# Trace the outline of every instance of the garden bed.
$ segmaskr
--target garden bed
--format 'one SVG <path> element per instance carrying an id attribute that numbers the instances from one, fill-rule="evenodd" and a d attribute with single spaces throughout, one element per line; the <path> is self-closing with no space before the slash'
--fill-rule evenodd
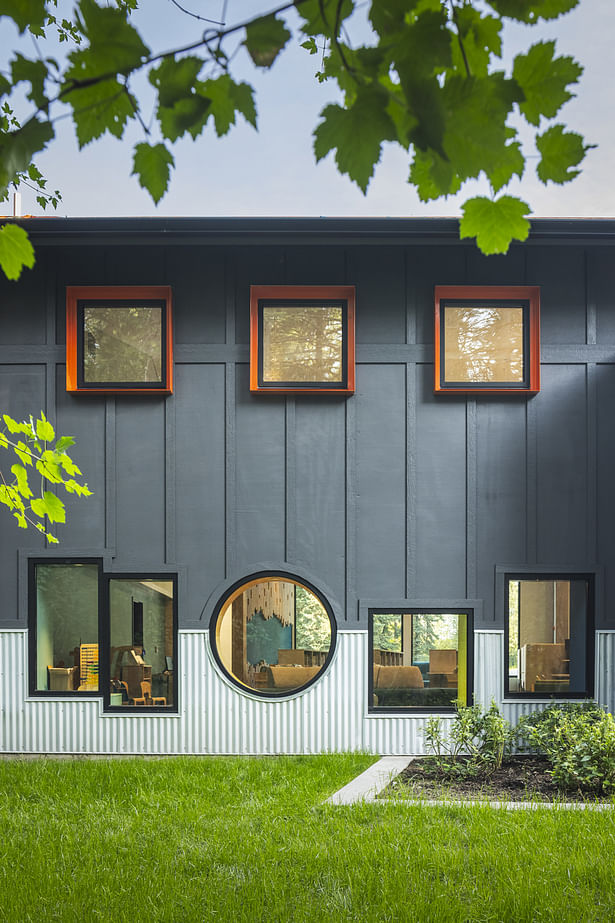
<path id="1" fill-rule="evenodd" d="M 405 770 L 401 772 L 381 794 L 379 798 L 402 798 L 426 800 L 438 800 L 442 799 L 505 802 L 537 801 L 548 802 L 595 802 L 615 804 L 615 797 L 579 791 L 562 791 L 555 785 L 549 772 L 549 763 L 540 757 L 512 756 L 503 763 L 502 767 L 487 775 L 472 775 L 467 772 L 467 765 L 463 758 L 458 758 L 458 768 L 451 774 L 443 773 L 434 757 L 424 757 L 413 759 Z"/>

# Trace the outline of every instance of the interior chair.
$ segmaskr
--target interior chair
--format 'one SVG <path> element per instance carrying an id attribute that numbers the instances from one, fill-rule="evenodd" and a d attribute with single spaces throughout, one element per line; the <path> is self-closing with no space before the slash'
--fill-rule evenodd
<path id="1" fill-rule="evenodd" d="M 153 697 L 151 694 L 151 682 L 147 681 L 141 681 L 140 685 L 141 687 L 142 696 L 133 700 L 134 704 L 141 704 L 154 706 L 159 705 L 166 706 L 167 704 L 166 697 L 159 696 Z"/>
<path id="2" fill-rule="evenodd" d="M 456 649 L 430 649 L 429 654 L 429 684 L 433 687 L 453 687 L 457 685 L 458 653 Z"/>

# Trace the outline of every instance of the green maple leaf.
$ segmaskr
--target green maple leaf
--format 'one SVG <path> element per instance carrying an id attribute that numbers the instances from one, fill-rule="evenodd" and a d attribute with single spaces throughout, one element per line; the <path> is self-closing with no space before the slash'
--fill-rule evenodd
<path id="1" fill-rule="evenodd" d="M 447 157 L 454 166 L 457 173 L 462 179 L 478 176 L 483 170 L 489 175 L 504 162 L 509 163 L 510 154 L 505 151 L 509 135 L 506 122 L 515 102 L 519 97 L 519 91 L 514 81 L 507 80 L 502 73 L 497 72 L 486 78 L 469 78 L 455 76 L 447 80 L 442 92 L 445 101 L 447 117 L 443 145 Z"/>
<path id="2" fill-rule="evenodd" d="M 202 85 L 203 93 L 210 99 L 210 107 L 206 117 L 213 116 L 217 137 L 225 135 L 236 122 L 236 112 L 240 112 L 251 125 L 256 126 L 256 112 L 254 104 L 252 88 L 247 83 L 236 84 L 227 73 L 215 79 L 204 81 Z"/>
<path id="3" fill-rule="evenodd" d="M 73 119 L 79 147 L 82 148 L 90 142 L 100 137 L 107 131 L 117 138 L 121 138 L 127 121 L 135 117 L 135 110 L 125 86 L 114 79 L 110 79 L 81 89 L 74 89 L 64 97 L 73 109 Z"/>
<path id="4" fill-rule="evenodd" d="M 163 144 L 150 145 L 144 142 L 136 145 L 134 152 L 133 169 L 132 174 L 137 175 L 141 186 L 148 190 L 156 204 L 160 201 L 168 187 L 170 175 L 170 167 L 174 166 L 174 160 L 171 154 Z"/>
<path id="5" fill-rule="evenodd" d="M 495 165 L 488 171 L 488 175 L 493 191 L 497 192 L 502 188 L 508 184 L 514 175 L 522 178 L 525 167 L 525 160 L 521 151 L 521 146 L 519 142 L 514 142 L 502 148 L 497 158 Z"/>
<path id="6" fill-rule="evenodd" d="M 17 489 L 24 498 L 28 498 L 32 496 L 32 491 L 29 486 L 27 472 L 23 466 L 19 464 L 13 464 L 11 467 L 11 471 L 16 479 L 17 485 Z"/>
<path id="7" fill-rule="evenodd" d="M 44 86 L 47 75 L 47 65 L 41 60 L 30 60 L 17 53 L 11 63 L 11 73 L 13 84 L 24 81 L 30 83 L 31 87 L 30 91 L 27 96 L 37 107 L 41 108 L 45 107 L 48 101 L 44 91 Z"/>
<path id="8" fill-rule="evenodd" d="M 530 212 L 529 206 L 520 199 L 510 196 L 503 196 L 495 201 L 485 197 L 475 197 L 467 201 L 463 207 L 463 216 L 460 222 L 460 238 L 475 237 L 478 246 L 484 254 L 506 253 L 510 244 L 513 239 L 524 241 L 529 234 L 530 223 L 525 216 Z"/>
<path id="9" fill-rule="evenodd" d="M 410 172 L 409 180 L 416 188 L 421 201 L 427 201 L 455 193 L 459 190 L 461 183 L 450 161 L 443 158 L 436 152 L 431 150 L 425 152 L 415 149 L 414 157 Z"/>
<path id="10" fill-rule="evenodd" d="M 31 269 L 34 265 L 35 259 L 34 249 L 25 230 L 17 225 L 7 224 L 0 227 L 0 266 L 8 279 L 13 280 L 18 279 L 24 266 Z"/>
<path id="11" fill-rule="evenodd" d="M 578 5 L 579 0 L 487 0 L 490 6 L 500 15 L 526 23 L 535 23 L 541 18 L 546 20 L 553 19 L 569 11 Z"/>
<path id="12" fill-rule="evenodd" d="M 254 20 L 246 26 L 246 38 L 244 43 L 255 65 L 261 67 L 269 68 L 291 37 L 291 33 L 286 27 L 284 23 L 272 13 Z"/>
<path id="13" fill-rule="evenodd" d="M 554 57 L 555 41 L 538 43 L 530 48 L 527 54 L 519 54 L 514 59 L 513 76 L 521 88 L 525 98 L 518 108 L 532 125 L 539 125 L 541 116 L 553 118 L 564 103 L 574 95 L 567 88 L 568 84 L 577 82 L 583 71 L 582 67 L 569 56 Z"/>
<path id="14" fill-rule="evenodd" d="M 580 170 L 572 169 L 584 159 L 585 151 L 594 145 L 584 145 L 582 136 L 573 132 L 566 132 L 564 125 L 558 124 L 550 128 L 541 135 L 536 136 L 536 145 L 542 157 L 537 167 L 537 175 L 544 184 L 550 181 L 560 184 L 570 181 L 579 174 Z"/>
<path id="15" fill-rule="evenodd" d="M 179 59 L 171 58 L 164 59 L 157 68 L 151 69 L 148 76 L 149 82 L 158 90 L 159 106 L 170 107 L 183 98 L 193 95 L 198 76 L 204 63 L 200 58 L 193 56 L 187 56 Z"/>
<path id="16" fill-rule="evenodd" d="M 471 6 L 458 6 L 456 10 L 455 21 L 459 29 L 459 38 L 452 38 L 452 56 L 454 69 L 461 73 L 465 73 L 465 61 L 466 59 L 472 76 L 483 77 L 487 76 L 490 59 L 492 54 L 500 58 L 502 45 L 500 33 L 503 25 L 501 20 L 489 15 L 482 15 L 478 10 Z"/>
<path id="17" fill-rule="evenodd" d="M 77 22 L 80 29 L 89 42 L 89 47 L 74 51 L 69 56 L 71 65 L 66 74 L 67 80 L 121 73 L 128 73 L 139 66 L 150 53 L 136 29 L 127 21 L 126 14 L 117 8 L 110 6 L 101 7 L 93 0 L 80 0 L 77 10 Z"/>
<path id="18" fill-rule="evenodd" d="M 0 0 L 0 16 L 7 16 L 13 19 L 21 34 L 28 28 L 34 32 L 40 34 L 46 21 L 47 15 L 46 3 L 45 0 Z"/>
<path id="19" fill-rule="evenodd" d="M 53 426 L 46 418 L 44 414 L 41 414 L 41 417 L 36 422 L 36 433 L 38 438 L 42 441 L 53 441 L 55 437 L 55 432 Z"/>
<path id="20" fill-rule="evenodd" d="M 17 173 L 26 172 L 34 156 L 45 148 L 47 144 L 54 136 L 54 129 L 49 121 L 40 121 L 34 117 L 25 123 L 17 130 L 10 132 L 0 133 L 0 192 L 14 179 Z"/>
<path id="21" fill-rule="evenodd" d="M 323 119 L 314 132 L 314 152 L 318 162 L 332 150 L 336 150 L 335 159 L 340 172 L 348 174 L 365 193 L 374 171 L 374 166 L 379 160 L 383 141 L 397 139 L 397 133 L 394 124 L 386 110 L 388 99 L 387 94 L 375 88 L 359 89 L 354 104 L 346 109 L 336 105 L 329 105 L 320 113 Z"/>
<path id="22" fill-rule="evenodd" d="M 195 139 L 202 130 L 207 120 L 209 110 L 211 103 L 210 99 L 202 95 L 195 94 L 179 99 L 170 106 L 158 106 L 157 116 L 163 136 L 171 142 L 175 141 L 188 131 Z"/>
<path id="23" fill-rule="evenodd" d="M 317 35 L 321 34 L 330 36 L 335 29 L 336 21 L 340 24 L 351 15 L 354 9 L 353 0 L 303 0 L 297 6 L 297 12 L 304 21 L 301 28 L 305 35 Z"/>

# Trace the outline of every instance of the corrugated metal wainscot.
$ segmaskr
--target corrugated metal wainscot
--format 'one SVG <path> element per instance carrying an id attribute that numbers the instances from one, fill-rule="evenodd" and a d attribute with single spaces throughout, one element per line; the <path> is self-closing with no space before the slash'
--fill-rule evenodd
<path id="1" fill-rule="evenodd" d="M 34 699 L 27 698 L 27 632 L 0 631 L 1 752 L 10 753 L 139 754 L 237 754 L 310 753 L 361 749 L 382 754 L 417 754 L 423 752 L 422 730 L 426 717 L 367 715 L 367 632 L 358 630 L 339 632 L 336 654 L 325 676 L 301 695 L 272 703 L 239 693 L 220 675 L 211 655 L 207 633 L 195 631 L 180 631 L 181 674 L 179 715 L 103 715 L 100 700 Z M 502 632 L 478 631 L 475 636 L 475 699 L 488 705 L 492 697 L 501 702 L 502 674 Z M 615 632 L 597 633 L 596 670 L 600 679 L 596 699 L 614 710 L 613 678 L 615 674 Z M 505 703 L 504 712 L 511 721 L 536 708 L 540 703 Z"/>

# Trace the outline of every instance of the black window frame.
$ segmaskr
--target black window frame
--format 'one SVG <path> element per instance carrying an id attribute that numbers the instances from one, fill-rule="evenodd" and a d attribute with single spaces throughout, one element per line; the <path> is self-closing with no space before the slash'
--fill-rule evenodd
<path id="1" fill-rule="evenodd" d="M 102 588 L 103 558 L 66 556 L 64 557 L 34 557 L 28 559 L 28 645 L 29 661 L 28 668 L 29 678 L 28 685 L 29 697 L 44 698 L 100 699 L 102 695 L 100 666 L 102 658 L 101 642 L 103 633 L 103 603 Z M 55 690 L 40 690 L 36 688 L 37 664 L 37 630 L 38 626 L 37 611 L 37 595 L 36 568 L 39 565 L 51 566 L 56 565 L 85 565 L 98 566 L 98 609 L 97 620 L 99 659 L 99 689 L 91 692 L 74 690 L 59 691 Z"/>
<path id="2" fill-rule="evenodd" d="M 595 572 L 555 571 L 527 571 L 510 569 L 503 572 L 504 588 L 504 645 L 503 698 L 508 701 L 583 700 L 593 698 L 595 683 L 595 651 L 596 597 L 597 593 Z M 511 581 L 575 581 L 585 581 L 587 585 L 586 650 L 585 676 L 587 689 L 582 692 L 520 692 L 510 691 L 509 660 L 509 585 Z"/>
<path id="3" fill-rule="evenodd" d="M 440 300 L 440 382 L 439 386 L 441 391 L 452 390 L 456 391 L 465 390 L 479 391 L 510 390 L 529 391 L 530 385 L 530 298 L 490 299 L 445 297 Z M 484 307 L 503 308 L 521 308 L 523 312 L 523 376 L 521 381 L 455 381 L 445 378 L 445 359 L 446 341 L 445 332 L 446 312 L 448 308 L 474 308 Z"/>
<path id="4" fill-rule="evenodd" d="M 354 393 L 356 376 L 355 355 L 356 288 L 352 285 L 251 285 L 250 290 L 250 391 L 256 393 L 283 394 L 323 394 L 349 396 Z M 342 378 L 338 381 L 324 380 L 293 381 L 265 380 L 263 374 L 263 310 L 268 307 L 291 307 L 309 306 L 315 308 L 323 306 L 341 307 L 342 311 Z"/>
<path id="5" fill-rule="evenodd" d="M 337 646 L 337 623 L 333 609 L 325 594 L 312 583 L 300 576 L 283 570 L 267 570 L 250 574 L 235 581 L 221 596 L 214 607 L 209 624 L 209 637 L 211 651 L 218 669 L 237 691 L 264 701 L 273 701 L 291 698 L 303 693 L 320 680 L 328 670 Z M 315 676 L 302 685 L 289 690 L 283 690 L 279 692 L 263 691 L 244 684 L 225 666 L 219 653 L 217 641 L 217 626 L 219 617 L 228 604 L 229 599 L 244 586 L 266 580 L 274 580 L 287 581 L 303 587 L 313 594 L 323 606 L 328 616 L 331 628 L 330 646 L 324 662 Z"/>
<path id="6" fill-rule="evenodd" d="M 103 586 L 104 611 L 106 618 L 106 630 L 103 635 L 103 642 L 101 658 L 102 668 L 100 672 L 103 691 L 103 708 L 106 713 L 126 715 L 143 714 L 173 714 L 178 713 L 178 573 L 163 573 L 154 571 L 108 572 L 102 574 Z M 111 647 L 110 606 L 110 584 L 112 580 L 154 581 L 173 582 L 173 705 L 161 706 L 138 706 L 110 705 L 111 691 L 110 687 L 111 671 L 110 651 Z"/>
<path id="7" fill-rule="evenodd" d="M 95 390 L 99 391 L 103 389 L 117 391 L 128 390 L 160 391 L 166 387 L 167 379 L 167 319 L 168 301 L 163 298 L 108 298 L 77 298 L 77 382 L 79 391 Z M 104 308 L 115 310 L 128 307 L 145 308 L 161 308 L 161 375 L 159 379 L 148 381 L 99 381 L 85 380 L 84 370 L 85 348 L 85 309 L 90 308 Z"/>
<path id="8" fill-rule="evenodd" d="M 159 714 L 172 715 L 179 713 L 178 690 L 178 596 L 179 578 L 177 572 L 160 572 L 155 569 L 126 572 L 105 570 L 103 557 L 82 557 L 73 555 L 58 557 L 52 556 L 28 558 L 28 685 L 29 697 L 40 699 L 46 698 L 75 700 L 88 699 L 102 700 L 104 713 L 128 716 L 140 714 L 153 715 Z M 111 664 L 109 659 L 110 649 L 109 584 L 112 579 L 163 581 L 173 583 L 173 704 L 165 706 L 111 706 L 110 701 Z M 36 566 L 40 564 L 49 566 L 78 564 L 85 565 L 96 565 L 98 569 L 98 609 L 99 689 L 91 692 L 72 690 L 36 690 L 37 662 L 37 603 Z"/>
<path id="9" fill-rule="evenodd" d="M 333 390 L 346 391 L 348 387 L 348 299 L 344 298 L 337 299 L 275 298 L 259 298 L 258 303 L 258 384 L 259 390 L 281 389 L 286 390 Z M 322 380 L 299 381 L 285 380 L 265 381 L 263 373 L 263 351 L 264 347 L 263 326 L 264 320 L 263 313 L 265 308 L 295 308 L 308 307 L 340 307 L 342 311 L 342 377 L 340 381 Z"/>
<path id="10" fill-rule="evenodd" d="M 473 701 L 474 683 L 474 628 L 475 616 L 474 607 L 446 606 L 424 606 L 386 607 L 375 605 L 367 608 L 368 620 L 368 713 L 373 716 L 384 715 L 396 715 L 417 716 L 425 714 L 455 714 L 455 706 L 431 706 L 427 705 L 405 706 L 377 706 L 373 704 L 374 689 L 373 666 L 373 615 L 402 615 L 402 651 L 403 649 L 403 615 L 440 614 L 465 615 L 467 620 L 467 652 L 466 701 L 469 705 Z"/>

